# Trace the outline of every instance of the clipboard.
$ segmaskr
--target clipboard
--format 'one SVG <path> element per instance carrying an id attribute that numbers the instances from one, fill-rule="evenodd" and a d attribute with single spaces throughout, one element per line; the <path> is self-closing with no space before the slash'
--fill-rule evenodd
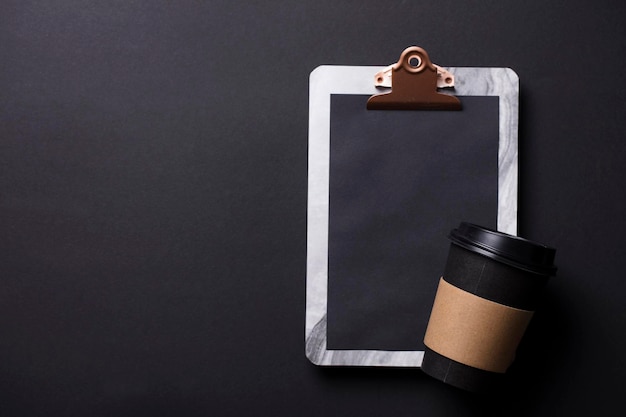
<path id="1" fill-rule="evenodd" d="M 320 66 L 310 74 L 306 298 L 305 354 L 313 364 L 328 366 L 365 366 L 420 367 L 423 356 L 423 336 L 438 281 L 443 269 L 448 246 L 447 233 L 461 221 L 473 221 L 513 235 L 517 234 L 519 78 L 513 70 L 504 68 L 438 67 L 431 63 L 427 53 L 419 47 L 405 49 L 396 66 L 417 54 L 419 65 L 427 65 L 433 84 L 440 73 L 454 76 L 454 89 L 448 92 L 437 90 L 436 94 L 456 97 L 463 108 L 449 108 L 408 106 L 409 110 L 367 109 L 367 101 L 381 92 L 377 85 L 385 84 L 391 66 Z M 398 83 L 392 78 L 391 92 L 398 93 Z"/>

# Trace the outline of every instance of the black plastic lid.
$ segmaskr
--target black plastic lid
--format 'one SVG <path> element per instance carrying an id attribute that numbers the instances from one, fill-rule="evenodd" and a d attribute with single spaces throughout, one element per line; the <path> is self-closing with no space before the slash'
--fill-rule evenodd
<path id="1" fill-rule="evenodd" d="M 556 250 L 552 248 L 525 239 L 472 224 L 463 222 L 458 228 L 451 231 L 449 237 L 453 243 L 471 251 L 511 266 L 540 275 L 555 275 L 557 267 L 553 265 Z"/>

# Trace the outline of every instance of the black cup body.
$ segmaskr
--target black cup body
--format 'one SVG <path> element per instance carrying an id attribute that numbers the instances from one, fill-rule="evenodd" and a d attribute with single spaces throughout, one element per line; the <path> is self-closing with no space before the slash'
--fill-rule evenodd
<path id="1" fill-rule="evenodd" d="M 444 272 L 443 280 L 461 293 L 471 294 L 474 300 L 478 297 L 508 308 L 532 313 L 538 305 L 544 288 L 550 276 L 555 274 L 556 269 L 553 265 L 555 250 L 531 241 L 463 222 L 459 227 L 450 233 L 451 244 Z M 449 358 L 426 344 L 422 370 L 429 375 L 454 386 L 471 391 L 484 391 L 499 383 L 504 372 L 484 369 Z M 433 322 L 432 315 L 427 333 L 438 331 L 429 327 Z M 472 318 L 473 311 L 466 311 L 468 320 Z M 464 323 L 456 324 L 462 328 Z"/>

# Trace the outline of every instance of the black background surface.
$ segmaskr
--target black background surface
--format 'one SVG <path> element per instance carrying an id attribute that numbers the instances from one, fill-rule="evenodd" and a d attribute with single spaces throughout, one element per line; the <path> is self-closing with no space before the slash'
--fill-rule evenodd
<path id="1" fill-rule="evenodd" d="M 50 1 L 6 0 L 0 4 L 0 413 L 4 416 L 137 416 L 348 415 L 352 416 L 455 415 L 610 415 L 620 409 L 626 368 L 624 256 L 625 213 L 624 176 L 626 90 L 620 78 L 626 62 L 626 8 L 621 1 L 518 2 L 514 1 L 365 1 L 249 2 L 227 1 Z M 483 398 L 445 386 L 413 369 L 319 369 L 304 358 L 308 88 L 308 74 L 320 64 L 383 65 L 395 62 L 403 49 L 413 44 L 423 46 L 437 65 L 512 67 L 521 79 L 520 146 L 520 234 L 557 247 L 558 278 L 552 280 L 505 383 L 496 396 Z"/>

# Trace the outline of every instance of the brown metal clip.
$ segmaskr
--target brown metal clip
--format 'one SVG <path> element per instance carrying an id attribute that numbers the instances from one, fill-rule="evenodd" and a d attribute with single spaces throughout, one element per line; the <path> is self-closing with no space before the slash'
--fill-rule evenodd
<path id="1" fill-rule="evenodd" d="M 460 99 L 452 95 L 437 92 L 437 69 L 431 62 L 427 53 L 423 48 L 412 46 L 403 51 L 398 62 L 391 66 L 392 88 L 391 92 L 371 96 L 367 102 L 367 109 L 372 110 L 462 110 Z"/>

